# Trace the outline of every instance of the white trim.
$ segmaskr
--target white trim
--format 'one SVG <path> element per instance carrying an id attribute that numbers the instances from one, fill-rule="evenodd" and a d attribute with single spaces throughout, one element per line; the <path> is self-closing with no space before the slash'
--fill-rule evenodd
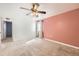
<path id="1" fill-rule="evenodd" d="M 78 47 L 68 44 L 61 42 L 49 39 L 45 38 L 45 40 L 46 40 L 57 43 L 63 45 L 70 47 L 77 49 L 79 49 L 79 47 Z"/>

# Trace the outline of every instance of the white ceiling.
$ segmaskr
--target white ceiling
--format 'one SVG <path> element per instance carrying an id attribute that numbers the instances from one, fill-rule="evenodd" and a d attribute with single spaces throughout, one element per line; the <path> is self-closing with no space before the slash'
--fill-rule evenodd
<path id="1" fill-rule="evenodd" d="M 44 18 L 54 15 L 56 15 L 60 13 L 66 12 L 70 10 L 72 10 L 78 8 L 79 8 L 79 4 L 75 3 L 69 3 L 71 4 L 65 3 L 40 3 L 39 11 L 40 10 L 44 10 L 48 13 L 46 15 L 42 15 L 41 19 L 42 18 Z M 3 17 L 9 17 L 16 16 L 14 15 L 18 13 L 19 14 L 25 14 L 29 12 L 30 11 L 27 11 L 19 9 L 19 7 L 23 6 L 23 7 L 27 8 L 31 8 L 31 3 L 0 3 L 0 16 Z"/>
<path id="2" fill-rule="evenodd" d="M 48 17 L 52 16 L 66 12 L 74 9 L 79 8 L 79 4 L 73 4 L 69 3 L 71 4 L 65 3 L 51 3 L 53 4 L 48 3 L 46 4 L 41 4 L 41 7 L 40 8 L 47 11 L 47 13 L 46 17 Z"/>

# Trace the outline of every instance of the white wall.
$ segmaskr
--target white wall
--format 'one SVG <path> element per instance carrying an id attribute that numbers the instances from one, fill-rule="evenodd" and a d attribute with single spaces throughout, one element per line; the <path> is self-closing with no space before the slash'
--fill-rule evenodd
<path id="1" fill-rule="evenodd" d="M 30 11 L 27 11 L 19 9 L 19 7 L 22 7 L 23 6 L 27 8 L 31 8 L 31 4 L 27 4 L 26 2 L 26 4 L 20 3 L 14 3 L 10 4 L 12 3 L 9 4 L 5 3 L 3 4 L 4 3 L 0 4 L 0 17 L 4 18 L 8 17 L 9 19 L 10 17 L 13 23 L 13 39 L 16 40 L 21 40 L 19 39 L 25 40 L 23 39 L 28 40 L 29 40 L 33 38 L 34 36 L 33 28 L 33 24 L 36 18 L 34 18 L 31 16 L 26 16 L 25 14 L 29 12 Z M 43 10 L 47 11 L 47 14 L 45 15 L 40 15 L 42 16 L 37 19 L 42 19 L 48 17 L 52 15 L 55 15 L 59 13 L 68 11 L 74 9 L 78 8 L 79 5 L 77 4 L 42 4 L 41 2 L 39 10 Z"/>
<path id="2" fill-rule="evenodd" d="M 29 40 L 33 38 L 34 37 L 32 31 L 32 22 L 33 20 L 31 16 L 27 16 L 25 15 L 27 12 L 27 10 L 25 14 L 25 10 L 23 10 L 19 9 L 20 5 L 23 6 L 26 4 L 0 4 L 0 16 L 4 18 L 3 19 L 7 17 L 10 18 L 11 18 L 11 19 L 13 23 L 13 29 L 12 27 L 13 31 L 13 38 L 14 40 L 18 40 L 22 39 L 23 40 L 24 39 Z M 28 5 L 27 3 L 26 7 Z"/>

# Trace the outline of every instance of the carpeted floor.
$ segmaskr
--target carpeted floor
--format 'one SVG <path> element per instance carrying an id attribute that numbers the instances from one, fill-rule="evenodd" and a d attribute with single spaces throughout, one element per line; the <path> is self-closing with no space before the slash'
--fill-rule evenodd
<path id="1" fill-rule="evenodd" d="M 79 56 L 79 49 L 77 49 L 63 45 L 50 41 L 43 39 L 34 39 L 32 40 L 27 42 L 25 41 L 18 41 L 6 43 L 3 43 L 0 48 L 0 55 L 3 56 Z"/>

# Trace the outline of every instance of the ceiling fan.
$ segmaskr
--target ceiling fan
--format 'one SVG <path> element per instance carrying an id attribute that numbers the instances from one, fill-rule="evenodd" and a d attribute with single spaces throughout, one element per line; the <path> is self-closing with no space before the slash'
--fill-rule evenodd
<path id="1" fill-rule="evenodd" d="M 28 9 L 29 8 L 20 7 L 20 9 L 22 9 L 27 10 L 32 12 L 27 13 L 26 15 L 32 14 L 34 16 L 38 17 L 39 12 L 41 14 L 46 14 L 46 11 L 39 11 L 38 8 L 40 6 L 39 3 L 32 3 L 32 8 Z"/>

